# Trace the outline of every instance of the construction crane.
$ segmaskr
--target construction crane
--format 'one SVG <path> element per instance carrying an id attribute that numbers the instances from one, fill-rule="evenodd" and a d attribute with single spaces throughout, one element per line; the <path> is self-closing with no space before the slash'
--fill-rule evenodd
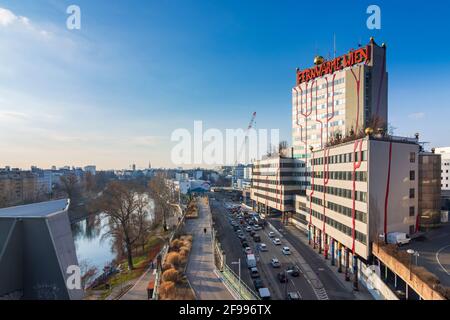
<path id="1" fill-rule="evenodd" d="M 255 123 L 256 117 L 257 112 L 254 112 L 248 126 L 246 131 L 245 132 L 245 139 L 241 146 L 237 155 L 236 162 L 240 161 L 238 160 L 240 159 L 245 147 L 247 147 L 248 143 L 248 136 L 249 132 L 253 127 Z"/>

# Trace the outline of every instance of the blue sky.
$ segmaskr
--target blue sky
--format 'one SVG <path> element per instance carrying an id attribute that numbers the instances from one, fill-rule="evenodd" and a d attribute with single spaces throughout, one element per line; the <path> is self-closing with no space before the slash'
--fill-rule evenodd
<path id="1" fill-rule="evenodd" d="M 246 127 L 253 111 L 257 112 L 256 128 L 280 128 L 282 137 L 290 142 L 291 122 L 291 89 L 295 82 L 295 69 L 310 66 L 316 53 L 326 56 L 332 54 L 333 34 L 336 34 L 338 55 L 343 53 L 374 36 L 377 42 L 387 42 L 388 54 L 390 123 L 395 127 L 397 135 L 413 135 L 416 131 L 432 146 L 450 146 L 450 89 L 450 46 L 447 23 L 450 4 L 446 1 L 430 4 L 416 1 L 322 1 L 320 6 L 310 1 L 195 0 L 124 1 L 0 0 L 0 90 L 0 167 L 6 165 L 26 168 L 31 165 L 50 166 L 97 164 L 101 168 L 124 168 L 133 163 L 145 168 L 150 160 L 154 166 L 170 167 L 171 132 L 178 128 L 193 129 L 193 120 L 204 120 L 204 126 L 218 129 Z M 79 4 L 82 14 L 82 28 L 78 31 L 66 30 L 66 8 L 71 4 Z M 366 28 L 366 8 L 371 4 L 380 5 L 382 12 L 382 29 L 374 31 Z"/>

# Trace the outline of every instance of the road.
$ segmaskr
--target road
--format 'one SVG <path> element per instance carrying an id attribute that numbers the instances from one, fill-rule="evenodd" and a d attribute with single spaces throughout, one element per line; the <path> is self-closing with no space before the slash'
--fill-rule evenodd
<path id="1" fill-rule="evenodd" d="M 419 252 L 419 256 L 417 260 L 418 265 L 424 267 L 437 276 L 443 285 L 450 286 L 450 224 L 448 223 L 439 228 L 428 232 L 425 237 L 414 240 L 409 244 L 401 247 L 402 250 L 412 249 Z M 415 263 L 415 257 L 412 262 Z"/>
<path id="2" fill-rule="evenodd" d="M 186 221 L 185 228 L 186 232 L 193 235 L 193 242 L 186 273 L 188 279 L 199 300 L 235 300 L 231 294 L 215 273 L 214 256 L 211 229 L 211 212 L 204 198 L 199 199 L 199 217 L 196 219 L 190 219 Z M 204 228 L 207 228 L 207 234 L 204 233 Z"/>
<path id="3" fill-rule="evenodd" d="M 269 221 L 277 230 L 281 230 L 281 232 L 286 241 L 291 244 L 307 262 L 311 268 L 317 275 L 328 295 L 330 300 L 354 300 L 358 298 L 353 292 L 353 291 L 344 286 L 338 278 L 337 280 L 337 275 L 331 271 L 327 265 L 327 262 L 302 240 L 302 238 L 306 239 L 306 235 L 302 232 L 292 226 L 287 227 L 283 225 L 279 219 L 270 219 Z M 364 288 L 360 288 L 361 292 L 366 298 L 370 298 L 368 292 Z"/>
<path id="4" fill-rule="evenodd" d="M 288 242 L 278 246 L 274 245 L 268 235 L 271 230 L 266 229 L 257 232 L 261 238 L 261 243 L 267 244 L 268 252 L 258 252 L 257 244 L 253 240 L 248 233 L 244 231 L 248 243 L 257 257 L 257 267 L 264 284 L 270 291 L 273 299 L 281 300 L 286 299 L 286 292 L 298 292 L 303 299 L 307 300 L 328 299 L 326 292 L 320 282 L 314 280 L 315 274 L 311 276 L 311 271 L 305 262 L 295 248 L 291 248 L 292 254 L 286 257 L 282 252 L 283 245 L 289 246 Z M 230 202 L 228 198 L 219 193 L 214 193 L 214 197 L 217 201 L 211 201 L 214 219 L 222 247 L 226 254 L 226 259 L 227 263 L 234 272 L 238 274 L 238 266 L 230 262 L 237 261 L 240 257 L 242 264 L 241 278 L 248 286 L 254 290 L 253 282 L 246 266 L 246 256 L 243 251 L 241 243 L 228 220 L 227 211 L 223 202 Z M 298 277 L 291 277 L 289 274 L 287 283 L 281 283 L 278 279 L 278 273 L 283 272 L 288 267 L 296 264 L 304 273 Z M 271 264 L 271 258 L 277 258 L 281 264 L 281 268 L 273 268 Z"/>

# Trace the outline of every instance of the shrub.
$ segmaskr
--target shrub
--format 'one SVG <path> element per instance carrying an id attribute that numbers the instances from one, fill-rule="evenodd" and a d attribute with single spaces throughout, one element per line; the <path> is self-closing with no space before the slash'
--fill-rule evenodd
<path id="1" fill-rule="evenodd" d="M 160 296 L 161 299 L 164 300 L 174 299 L 176 295 L 176 290 L 175 283 L 170 281 L 166 281 L 168 282 L 162 282 L 160 286 L 159 292 Z"/>
<path id="2" fill-rule="evenodd" d="M 170 263 L 172 265 L 176 268 L 178 268 L 180 265 L 180 254 L 176 252 L 171 252 L 167 254 L 166 263 Z"/>
<path id="3" fill-rule="evenodd" d="M 162 278 L 164 282 L 172 282 L 177 283 L 179 280 L 179 273 L 176 269 L 172 268 L 167 270 L 162 274 Z"/>
<path id="4" fill-rule="evenodd" d="M 179 249 L 183 244 L 182 240 L 176 239 L 171 242 L 171 249 L 175 251 L 178 251 Z"/>
<path id="5" fill-rule="evenodd" d="M 167 262 L 162 265 L 162 270 L 163 272 L 169 269 L 173 268 L 173 265 L 169 263 L 168 264 Z"/>

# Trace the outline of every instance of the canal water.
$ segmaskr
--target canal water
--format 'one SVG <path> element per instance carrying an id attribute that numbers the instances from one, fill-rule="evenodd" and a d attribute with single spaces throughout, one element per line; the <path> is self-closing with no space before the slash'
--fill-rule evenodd
<path id="1" fill-rule="evenodd" d="M 108 235 L 109 229 L 108 222 L 108 218 L 105 214 L 102 213 L 98 214 L 92 214 L 80 221 L 73 223 L 71 227 L 75 245 L 78 262 L 81 268 L 82 274 L 92 268 L 96 268 L 96 276 L 100 275 L 103 271 L 104 267 L 110 265 L 113 260 L 116 259 L 117 254 L 114 249 L 112 237 Z M 148 216 L 150 220 L 154 220 L 154 204 L 151 200 L 148 207 L 149 214 Z"/>

